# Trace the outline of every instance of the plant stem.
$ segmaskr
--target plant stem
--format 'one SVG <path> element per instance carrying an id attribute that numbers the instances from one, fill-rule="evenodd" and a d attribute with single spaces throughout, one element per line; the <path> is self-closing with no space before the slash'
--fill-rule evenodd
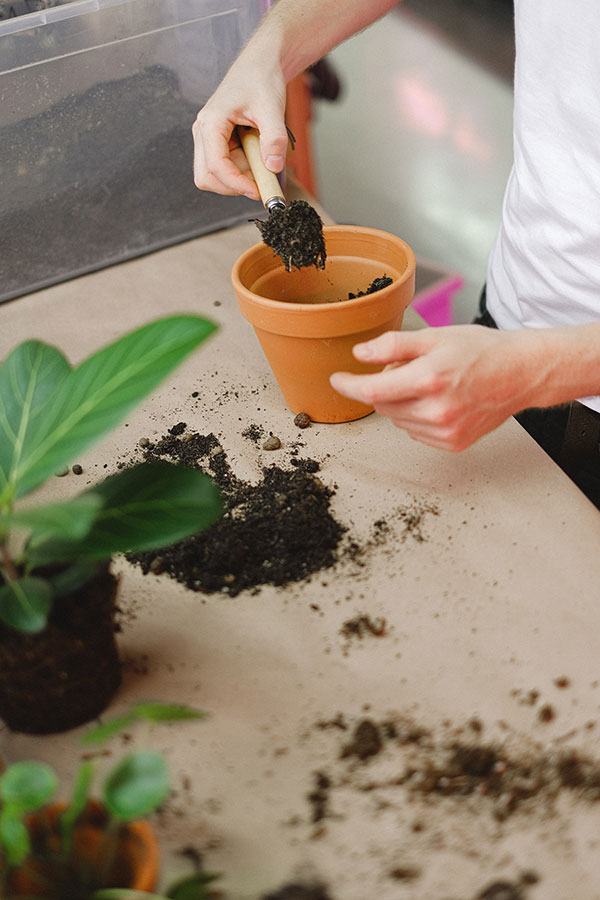
<path id="1" fill-rule="evenodd" d="M 8 552 L 6 542 L 2 540 L 0 543 L 0 570 L 5 580 L 18 580 L 18 573 Z"/>

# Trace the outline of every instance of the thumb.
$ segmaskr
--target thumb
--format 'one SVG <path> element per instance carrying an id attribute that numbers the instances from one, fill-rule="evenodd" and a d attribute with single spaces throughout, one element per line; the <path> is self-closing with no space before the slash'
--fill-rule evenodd
<path id="1" fill-rule="evenodd" d="M 260 136 L 260 142 L 261 156 L 267 169 L 275 173 L 281 172 L 285 164 L 289 139 L 282 111 L 257 123 Z"/>
<path id="2" fill-rule="evenodd" d="M 407 361 L 417 358 L 427 352 L 431 345 L 431 329 L 426 328 L 413 331 L 389 331 L 369 341 L 357 344 L 353 347 L 353 354 L 358 361 L 376 364 L 387 364 L 396 362 Z"/>

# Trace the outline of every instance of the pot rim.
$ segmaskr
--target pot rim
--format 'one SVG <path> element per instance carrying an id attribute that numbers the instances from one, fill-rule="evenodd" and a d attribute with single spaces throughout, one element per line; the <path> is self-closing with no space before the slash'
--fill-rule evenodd
<path id="1" fill-rule="evenodd" d="M 257 242 L 241 254 L 234 263 L 231 274 L 231 279 L 235 289 L 241 291 L 249 302 L 268 310 L 294 309 L 298 314 L 310 311 L 313 316 L 318 315 L 320 310 L 345 309 L 351 306 L 358 309 L 371 306 L 375 294 L 380 301 L 384 301 L 387 296 L 413 277 L 416 267 L 416 258 L 413 250 L 403 239 L 390 232 L 365 226 L 335 224 L 323 227 L 324 236 L 331 235 L 356 234 L 383 239 L 388 243 L 395 244 L 404 252 L 407 262 L 406 268 L 397 279 L 393 280 L 391 284 L 373 293 L 349 299 L 342 299 L 335 302 L 313 303 L 303 303 L 278 300 L 263 297 L 246 287 L 241 280 L 240 271 L 248 259 L 263 251 L 276 257 L 271 248 L 263 242 Z M 349 253 L 349 257 L 356 255 Z"/>

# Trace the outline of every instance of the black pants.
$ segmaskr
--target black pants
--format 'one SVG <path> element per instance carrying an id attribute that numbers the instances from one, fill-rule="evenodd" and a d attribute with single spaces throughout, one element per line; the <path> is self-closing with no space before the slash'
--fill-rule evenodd
<path id="1" fill-rule="evenodd" d="M 600 508 L 600 415 L 577 401 L 555 407 L 526 409 L 516 414 L 515 418 L 519 423 L 574 482 L 599 510 Z M 479 312 L 473 323 L 496 328 L 498 327 L 487 309 L 485 286 L 480 299 Z"/>

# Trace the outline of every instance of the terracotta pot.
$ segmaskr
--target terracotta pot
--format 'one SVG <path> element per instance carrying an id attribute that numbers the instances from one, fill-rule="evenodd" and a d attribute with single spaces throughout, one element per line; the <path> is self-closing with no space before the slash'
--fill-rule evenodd
<path id="1" fill-rule="evenodd" d="M 363 373 L 377 371 L 382 367 L 359 364 L 351 353 L 355 343 L 375 337 L 387 330 L 400 330 L 404 312 L 414 294 L 415 258 L 412 249 L 399 237 L 379 230 L 355 226 L 329 226 L 324 228 L 327 253 L 325 270 L 308 267 L 288 272 L 269 246 L 263 243 L 253 246 L 238 258 L 232 270 L 232 281 L 241 312 L 253 326 L 289 408 L 295 413 L 305 412 L 316 422 L 344 422 L 360 418 L 372 412 L 372 407 L 342 397 L 329 385 L 329 376 L 336 371 Z M 384 275 L 394 279 L 391 285 L 369 295 L 347 300 L 349 293 L 364 292 L 375 279 Z"/>
<path id="2" fill-rule="evenodd" d="M 61 900 L 65 897 L 87 897 L 91 891 L 101 888 L 123 888 L 151 892 L 156 888 L 159 872 L 159 850 L 155 832 L 146 821 L 132 822 L 122 826 L 116 834 L 106 832 L 107 816 L 100 804 L 92 801 L 74 830 L 70 864 L 58 867 L 52 857 L 60 848 L 59 816 L 67 806 L 63 803 L 54 804 L 28 818 L 27 822 L 32 842 L 32 855 L 24 865 L 13 870 L 10 874 L 7 887 L 10 897 L 41 897 Z"/>
<path id="3" fill-rule="evenodd" d="M 55 599 L 46 628 L 38 634 L 25 634 L 0 625 L 0 718 L 14 731 L 35 734 L 58 733 L 83 724 L 97 717 L 107 706 L 121 682 L 121 670 L 115 638 L 115 620 L 117 580 L 109 571 L 107 562 L 93 580 L 77 591 Z"/>

